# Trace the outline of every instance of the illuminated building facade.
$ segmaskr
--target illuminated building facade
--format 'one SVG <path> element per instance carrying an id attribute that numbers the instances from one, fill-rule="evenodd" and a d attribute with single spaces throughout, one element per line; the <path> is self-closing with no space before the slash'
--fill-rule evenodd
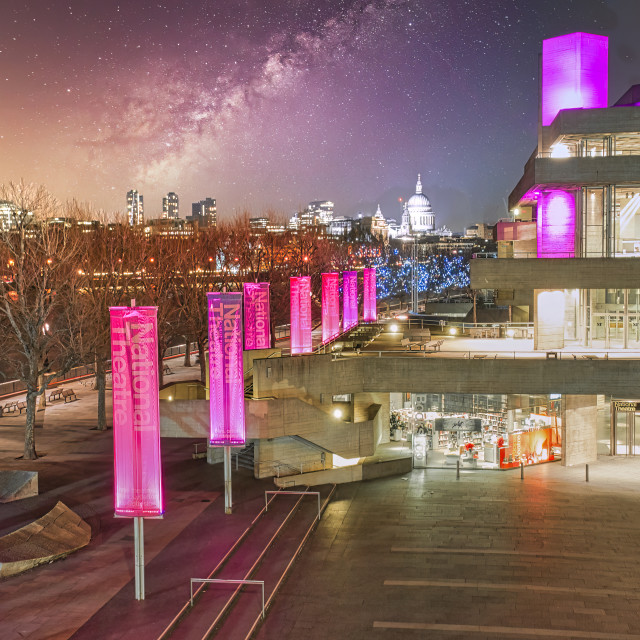
<path id="1" fill-rule="evenodd" d="M 127 192 L 127 212 L 129 225 L 134 226 L 144 224 L 144 209 L 143 196 L 137 190 L 133 189 Z"/>
<path id="2" fill-rule="evenodd" d="M 169 192 L 163 199 L 163 203 L 162 216 L 163 219 L 175 219 L 179 217 L 179 199 L 177 194 L 173 192 Z"/>
<path id="3" fill-rule="evenodd" d="M 574 360 L 635 359 L 640 348 L 640 87 L 634 86 L 609 107 L 608 91 L 608 38 L 580 32 L 544 40 L 541 69 L 541 105 L 537 147 L 525 165 L 524 173 L 508 199 L 513 221 L 497 223 L 498 260 L 472 260 L 471 285 L 473 289 L 494 288 L 497 292 L 496 304 L 511 307 L 515 319 L 533 321 L 534 350 L 546 352 L 548 358 L 559 358 L 561 349 L 572 351 Z M 615 408 L 629 400 L 614 393 L 609 397 L 610 419 L 598 427 L 598 452 L 616 454 L 640 454 L 640 403 L 632 410 Z M 610 363 L 594 363 L 592 377 L 604 376 Z"/>
<path id="4" fill-rule="evenodd" d="M 213 227 L 217 226 L 217 213 L 216 200 L 212 198 L 208 197 L 203 200 L 192 204 L 192 215 L 186 219 L 192 222 L 197 222 L 199 226 Z"/>

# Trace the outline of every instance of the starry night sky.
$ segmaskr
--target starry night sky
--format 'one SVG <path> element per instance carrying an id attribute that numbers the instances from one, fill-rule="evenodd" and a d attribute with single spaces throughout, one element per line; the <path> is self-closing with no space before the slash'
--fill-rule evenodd
<path id="1" fill-rule="evenodd" d="M 314 199 L 333 199 L 337 215 L 372 214 L 378 201 L 385 216 L 401 219 L 398 198 L 412 195 L 418 171 L 436 213 L 436 222 L 460 231 L 464 225 L 505 215 L 504 200 L 516 183 L 536 141 L 538 55 L 542 39 L 573 31 L 589 31 L 610 36 L 610 103 L 616 100 L 631 83 L 640 83 L 640 0 L 181 0 L 149 2 L 145 0 L 1 0 L 0 11 L 0 182 L 19 178 L 47 185 L 61 200 L 75 196 L 109 212 L 125 210 L 125 191 L 134 187 L 145 195 L 145 217 L 160 217 L 162 196 L 171 190 L 179 193 L 182 218 L 190 213 L 190 202 L 209 196 L 217 198 L 222 220 L 245 210 L 256 216 L 271 210 L 287 215 Z"/>

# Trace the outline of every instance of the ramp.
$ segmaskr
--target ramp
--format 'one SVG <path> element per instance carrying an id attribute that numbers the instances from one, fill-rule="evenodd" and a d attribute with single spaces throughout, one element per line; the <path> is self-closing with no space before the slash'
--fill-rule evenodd
<path id="1" fill-rule="evenodd" d="M 0 470 L 0 503 L 6 503 L 31 497 L 38 495 L 38 472 L 18 470 Z"/>
<path id="2" fill-rule="evenodd" d="M 7 535 L 0 538 L 0 578 L 16 575 L 42 564 L 51 562 L 64 557 L 88 544 L 91 538 L 91 527 L 63 503 L 59 501 L 50 512 L 37 520 Z"/>

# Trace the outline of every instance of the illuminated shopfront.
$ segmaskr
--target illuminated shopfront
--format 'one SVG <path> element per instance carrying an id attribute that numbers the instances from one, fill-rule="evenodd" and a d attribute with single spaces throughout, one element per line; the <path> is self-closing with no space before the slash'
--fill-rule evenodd
<path id="1" fill-rule="evenodd" d="M 395 440 L 405 439 L 414 443 L 414 467 L 419 468 L 447 467 L 459 465 L 463 468 L 504 469 L 553 461 L 560 459 L 562 422 L 561 413 L 562 400 L 560 396 L 521 396 L 436 394 L 403 394 L 402 401 L 404 406 L 393 410 L 391 438 Z"/>

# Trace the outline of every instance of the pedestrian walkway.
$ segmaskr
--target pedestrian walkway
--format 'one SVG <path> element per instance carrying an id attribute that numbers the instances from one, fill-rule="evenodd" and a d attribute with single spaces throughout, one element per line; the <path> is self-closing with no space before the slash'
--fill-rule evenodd
<path id="1" fill-rule="evenodd" d="M 432 640 L 543 638 L 619 640 L 639 640 L 640 570 L 640 460 L 605 458 L 590 467 L 590 483 L 585 482 L 585 468 L 566 469 L 557 463 L 528 467 L 523 481 L 518 470 L 498 473 L 463 471 L 458 481 L 454 472 L 442 470 L 415 470 L 406 476 L 341 486 L 302 557 L 284 587 L 257 637 L 263 640 L 345 638 L 352 640 L 428 638 Z"/>

